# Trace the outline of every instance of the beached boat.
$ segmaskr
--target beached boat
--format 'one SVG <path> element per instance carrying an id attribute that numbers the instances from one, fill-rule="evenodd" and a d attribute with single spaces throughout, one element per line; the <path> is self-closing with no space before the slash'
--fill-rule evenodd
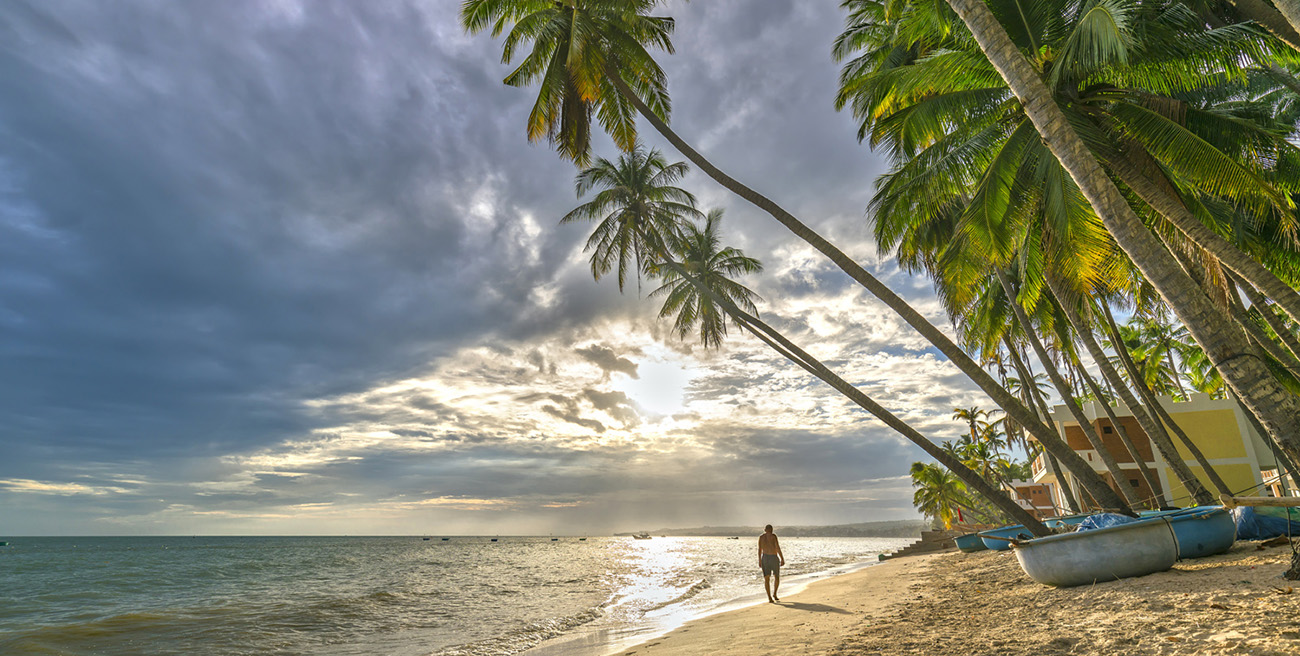
<path id="1" fill-rule="evenodd" d="M 1028 539 L 1034 536 L 1022 525 L 1017 524 L 984 531 L 978 533 L 986 548 L 995 551 L 1004 551 L 1011 549 L 1011 539 Z"/>
<path id="2" fill-rule="evenodd" d="M 1179 511 L 1166 516 L 1172 526 L 1178 546 L 1179 559 L 1198 558 L 1226 552 L 1232 547 L 1236 538 L 1236 524 L 1230 510 L 1220 506 L 1209 506 Z"/>
<path id="3" fill-rule="evenodd" d="M 982 551 L 987 549 L 978 533 L 969 533 L 955 538 L 954 541 L 956 545 L 962 552 L 971 553 Z"/>
<path id="4" fill-rule="evenodd" d="M 1034 580 L 1045 585 L 1067 587 L 1145 575 L 1170 569 L 1178 559 L 1178 545 L 1168 517 L 1155 517 L 1106 528 L 1055 535 L 1011 543 L 1023 571 Z"/>

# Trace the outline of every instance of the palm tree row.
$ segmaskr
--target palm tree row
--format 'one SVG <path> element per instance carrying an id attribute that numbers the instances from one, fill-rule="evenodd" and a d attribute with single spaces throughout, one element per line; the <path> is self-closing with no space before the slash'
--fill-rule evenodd
<path id="1" fill-rule="evenodd" d="M 895 166 L 881 181 L 871 207 L 878 242 L 908 270 L 927 272 L 964 336 L 959 346 L 852 259 L 766 196 L 723 173 L 669 127 L 668 83 L 650 51 L 672 52 L 673 19 L 650 14 L 662 3 L 655 0 L 466 0 L 460 15 L 468 31 L 504 35 L 502 62 L 522 61 L 504 80 L 512 86 L 539 85 L 528 123 L 528 139 L 550 138 L 561 155 L 583 167 L 590 162 L 592 119 L 626 152 L 636 153 L 638 114 L 710 178 L 759 208 L 818 250 L 924 336 L 1003 410 L 1006 423 L 1043 446 L 1048 464 L 1065 468 L 1094 505 L 1131 513 L 1114 461 L 1114 489 L 1047 424 L 1044 400 L 1010 388 L 981 367 L 991 352 L 1029 345 L 1069 409 L 1077 408 L 1076 396 L 1104 394 L 1081 360 L 1081 345 L 1199 503 L 1211 495 L 1186 466 L 1164 430 L 1149 368 L 1139 369 L 1117 335 L 1108 336 L 1128 380 L 1109 363 L 1093 334 L 1116 330 L 1110 306 L 1117 302 L 1150 316 L 1169 309 L 1195 343 L 1179 358 L 1199 385 L 1221 384 L 1280 449 L 1300 460 L 1300 401 L 1283 374 L 1300 349 L 1291 325 L 1300 318 L 1300 249 L 1295 240 L 1295 193 L 1300 190 L 1300 151 L 1290 143 L 1300 112 L 1293 66 L 1300 61 L 1294 30 L 1274 8 L 1130 1 L 949 0 L 948 5 L 897 0 L 846 0 L 846 29 L 835 45 L 835 55 L 845 62 L 838 102 L 861 120 L 859 137 L 887 150 Z M 592 235 L 593 274 L 617 264 L 620 287 L 629 268 L 689 285 L 662 291 L 682 327 L 704 325 L 681 311 L 711 306 L 714 337 L 731 321 L 865 407 L 874 403 L 760 321 L 739 289 L 721 296 L 668 256 L 691 231 L 613 225 Z M 687 196 L 674 196 L 672 213 L 699 218 Z M 1162 351 L 1142 354 L 1145 361 L 1174 360 L 1171 338 Z M 1251 309 L 1229 307 L 1238 287 L 1248 295 Z M 668 218 L 646 215 L 648 225 Z"/>

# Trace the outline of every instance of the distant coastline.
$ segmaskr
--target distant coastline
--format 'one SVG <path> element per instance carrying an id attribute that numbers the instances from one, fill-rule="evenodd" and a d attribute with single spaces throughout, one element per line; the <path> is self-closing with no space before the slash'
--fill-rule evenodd
<path id="1" fill-rule="evenodd" d="M 915 537 L 929 527 L 929 523 L 922 520 L 893 520 L 850 524 L 815 526 L 780 526 L 776 532 L 783 537 L 869 537 L 900 538 Z M 759 526 L 706 526 L 693 528 L 662 528 L 645 531 L 653 536 L 702 537 L 756 536 L 764 530 Z M 613 534 L 617 536 L 630 536 L 643 531 L 630 531 Z"/>

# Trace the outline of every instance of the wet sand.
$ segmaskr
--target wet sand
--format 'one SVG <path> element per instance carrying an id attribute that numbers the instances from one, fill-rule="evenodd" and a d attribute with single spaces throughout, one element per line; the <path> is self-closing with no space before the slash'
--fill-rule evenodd
<path id="1" fill-rule="evenodd" d="M 854 656 L 873 654 L 991 656 L 1050 656 L 1068 654 L 1208 655 L 1231 654 L 1274 656 L 1300 654 L 1300 582 L 1287 581 L 1280 575 L 1290 565 L 1291 551 L 1286 545 L 1257 549 L 1257 543 L 1241 542 L 1226 554 L 1181 562 L 1168 572 L 1083 587 L 1057 589 L 1039 585 L 1024 575 L 1011 552 L 946 553 L 893 560 L 853 573 L 817 582 L 775 604 L 764 604 L 698 619 L 666 635 L 617 653 L 641 656 L 728 654 L 824 654 Z"/>

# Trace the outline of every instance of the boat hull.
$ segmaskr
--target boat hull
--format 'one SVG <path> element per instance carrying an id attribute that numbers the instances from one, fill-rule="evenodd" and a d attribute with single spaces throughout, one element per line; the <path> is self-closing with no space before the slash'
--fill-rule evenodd
<path id="1" fill-rule="evenodd" d="M 962 552 L 971 553 L 982 551 L 987 549 L 978 533 L 969 533 L 955 538 L 954 541 L 956 545 Z"/>
<path id="2" fill-rule="evenodd" d="M 1011 542 L 1007 539 L 995 539 L 998 538 L 1016 538 L 1021 535 L 1026 536 L 1031 536 L 1030 532 L 1022 525 L 1012 525 L 980 532 L 978 534 L 986 548 L 996 551 L 1005 551 L 1011 549 Z"/>
<path id="3" fill-rule="evenodd" d="M 1022 569 L 1034 580 L 1045 585 L 1067 587 L 1145 575 L 1170 569 L 1178 559 L 1177 541 L 1167 518 L 1157 517 L 1108 528 L 1043 537 L 1015 544 L 1015 552 Z"/>
<path id="4" fill-rule="evenodd" d="M 1181 511 L 1167 517 L 1173 529 L 1178 547 L 1179 559 L 1198 558 L 1226 552 L 1233 546 L 1236 536 L 1236 524 L 1230 511 L 1220 506 L 1214 506 Z"/>

